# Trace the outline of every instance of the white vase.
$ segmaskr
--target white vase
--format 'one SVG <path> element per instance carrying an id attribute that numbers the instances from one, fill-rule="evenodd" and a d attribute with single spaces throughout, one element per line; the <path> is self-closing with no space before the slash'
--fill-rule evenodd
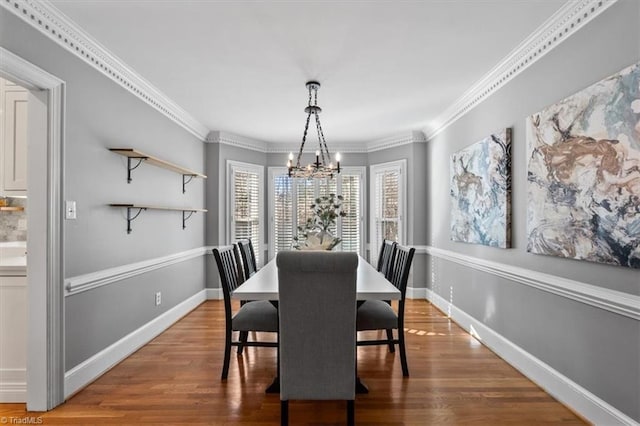
<path id="1" fill-rule="evenodd" d="M 337 246 L 341 241 L 341 239 L 335 237 L 330 233 L 326 231 L 322 230 L 312 231 L 307 232 L 305 242 L 295 248 L 299 250 L 324 250 L 326 251 L 331 250 Z"/>

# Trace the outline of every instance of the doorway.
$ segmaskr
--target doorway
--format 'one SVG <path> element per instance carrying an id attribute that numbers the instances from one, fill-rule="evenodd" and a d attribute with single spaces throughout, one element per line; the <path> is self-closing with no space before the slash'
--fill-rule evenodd
<path id="1" fill-rule="evenodd" d="M 27 300 L 28 310 L 27 319 L 26 402 L 28 411 L 45 411 L 53 408 L 64 401 L 64 339 L 63 319 L 64 309 L 63 278 L 63 244 L 62 197 L 64 114 L 64 85 L 63 81 L 0 46 L 0 77 L 13 81 L 28 90 L 27 167 L 27 191 L 29 195 L 27 213 L 28 232 L 27 237 Z"/>

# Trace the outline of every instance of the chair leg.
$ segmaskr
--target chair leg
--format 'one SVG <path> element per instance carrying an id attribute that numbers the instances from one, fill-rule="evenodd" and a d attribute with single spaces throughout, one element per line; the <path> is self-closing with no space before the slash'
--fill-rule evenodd
<path id="1" fill-rule="evenodd" d="M 387 338 L 390 341 L 394 340 L 393 339 L 393 333 L 392 329 L 388 329 L 386 330 Z M 390 354 L 395 352 L 395 346 L 393 343 L 389 343 L 388 345 Z"/>
<path id="2" fill-rule="evenodd" d="M 409 376 L 406 353 L 404 334 L 404 330 L 399 328 L 398 332 L 399 338 L 399 344 L 401 363 L 404 378 Z"/>
<path id="3" fill-rule="evenodd" d="M 282 400 L 281 403 L 281 426 L 287 426 L 288 424 L 288 401 L 286 400 Z"/>
<path id="4" fill-rule="evenodd" d="M 240 344 L 238 345 L 237 354 L 241 355 L 243 351 L 244 343 L 246 343 L 248 339 L 248 331 L 240 331 L 239 334 L 239 338 Z"/>
<path id="5" fill-rule="evenodd" d="M 355 425 L 355 416 L 354 411 L 355 413 L 354 406 L 354 400 L 347 400 L 347 425 L 351 426 Z"/>
<path id="6" fill-rule="evenodd" d="M 228 375 L 231 347 L 232 332 L 230 328 L 227 328 L 225 335 L 225 348 L 221 380 L 226 380 Z"/>

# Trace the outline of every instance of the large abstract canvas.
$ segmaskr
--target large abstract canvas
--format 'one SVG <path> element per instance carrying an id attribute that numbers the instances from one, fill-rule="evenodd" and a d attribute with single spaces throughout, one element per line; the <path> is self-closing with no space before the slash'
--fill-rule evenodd
<path id="1" fill-rule="evenodd" d="M 532 116 L 527 119 L 528 191 L 528 252 L 557 256 L 636 268 L 640 267 L 640 64 L 635 64 Z"/>
<path id="2" fill-rule="evenodd" d="M 451 240 L 503 248 L 510 248 L 511 174 L 511 129 L 507 128 L 489 136 L 478 142 L 451 155 L 451 173 L 450 190 L 452 210 L 450 234 Z"/>

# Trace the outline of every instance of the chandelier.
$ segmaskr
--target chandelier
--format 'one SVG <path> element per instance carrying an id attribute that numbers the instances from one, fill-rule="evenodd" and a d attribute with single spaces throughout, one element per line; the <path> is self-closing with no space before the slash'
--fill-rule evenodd
<path id="1" fill-rule="evenodd" d="M 336 166 L 333 165 L 330 154 L 328 150 L 320 122 L 319 115 L 322 110 L 317 104 L 317 93 L 321 83 L 314 81 L 310 81 L 306 83 L 309 94 L 308 101 L 308 105 L 305 109 L 307 116 L 303 137 L 295 165 L 293 164 L 294 157 L 292 151 L 289 155 L 287 165 L 289 177 L 310 179 L 315 178 L 333 178 L 335 173 L 340 173 L 340 154 L 336 152 Z M 301 160 L 305 144 L 312 115 L 315 116 L 315 121 L 318 139 L 319 148 L 315 153 L 315 162 L 311 163 L 306 166 L 301 166 Z"/>

